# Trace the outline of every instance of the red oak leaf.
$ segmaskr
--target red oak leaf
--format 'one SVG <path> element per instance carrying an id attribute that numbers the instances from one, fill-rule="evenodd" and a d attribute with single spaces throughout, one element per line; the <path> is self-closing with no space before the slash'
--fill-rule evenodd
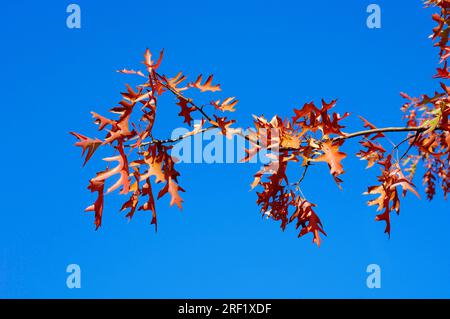
<path id="1" fill-rule="evenodd" d="M 179 96 L 178 101 L 176 104 L 181 107 L 181 110 L 179 114 L 178 112 L 178 115 L 184 117 L 184 123 L 187 123 L 190 127 L 192 120 L 191 113 L 195 111 L 197 109 L 194 107 L 190 107 L 189 105 L 189 101 L 186 99 L 180 97 Z"/>
<path id="2" fill-rule="evenodd" d="M 237 110 L 233 107 L 238 103 L 238 100 L 233 100 L 236 98 L 234 97 L 229 97 L 222 102 L 219 100 L 211 102 L 211 106 L 212 105 L 217 109 L 221 110 L 223 112 L 227 111 L 231 112 L 235 112 Z"/>
<path id="3" fill-rule="evenodd" d="M 200 90 L 201 92 L 210 91 L 212 92 L 221 91 L 220 84 L 214 85 L 212 85 L 213 75 L 211 75 L 209 76 L 204 84 L 200 83 L 202 82 L 202 75 L 200 74 L 196 80 L 195 82 L 191 83 L 188 84 L 189 87 L 194 87 Z"/>
<path id="4" fill-rule="evenodd" d="M 321 144 L 320 150 L 324 153 L 312 161 L 325 162 L 329 165 L 330 171 L 338 185 L 341 182 L 338 176 L 344 173 L 343 167 L 341 161 L 348 156 L 344 153 L 339 151 L 339 144 L 334 143 L 330 140 L 329 140 Z"/>
<path id="5" fill-rule="evenodd" d="M 80 141 L 75 143 L 75 146 L 78 146 L 82 148 L 82 155 L 83 157 L 87 149 L 87 152 L 83 166 L 86 164 L 98 148 L 102 143 L 102 141 L 98 139 L 94 139 L 90 138 L 78 133 L 72 132 L 69 133 L 73 135 Z"/>

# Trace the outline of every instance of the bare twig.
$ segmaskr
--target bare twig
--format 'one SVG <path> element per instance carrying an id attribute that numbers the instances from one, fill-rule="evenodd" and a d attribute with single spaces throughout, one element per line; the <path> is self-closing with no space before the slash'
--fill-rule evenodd
<path id="1" fill-rule="evenodd" d="M 417 141 L 419 137 L 421 132 L 417 131 L 415 135 L 414 134 L 414 139 L 407 149 L 400 158 L 399 161 L 399 162 L 406 156 L 413 146 Z"/>
<path id="2" fill-rule="evenodd" d="M 295 183 L 291 184 L 293 186 L 299 186 L 306 176 L 306 174 L 310 165 L 310 163 L 308 160 L 305 165 L 301 176 L 299 180 Z"/>
<path id="3" fill-rule="evenodd" d="M 193 135 L 206 132 L 215 129 L 217 129 L 217 127 L 213 126 L 205 128 L 204 128 L 194 133 L 196 134 L 190 134 L 188 133 L 174 138 L 162 140 L 156 139 L 152 139 L 151 141 L 145 142 L 140 144 L 140 146 L 144 146 L 154 144 L 169 144 L 178 142 Z M 130 147 L 130 145 L 125 145 L 125 147 Z"/>

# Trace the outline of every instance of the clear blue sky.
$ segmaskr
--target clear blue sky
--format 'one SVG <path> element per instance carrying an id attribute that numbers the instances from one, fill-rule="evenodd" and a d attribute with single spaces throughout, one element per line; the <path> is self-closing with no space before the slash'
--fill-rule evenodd
<path id="1" fill-rule="evenodd" d="M 86 189 L 88 178 L 104 166 L 98 155 L 82 170 L 80 150 L 73 147 L 74 139 L 67 133 L 73 130 L 95 136 L 89 112 L 93 109 L 103 113 L 118 102 L 123 85 L 130 78 L 113 72 L 121 67 L 138 67 L 146 46 L 156 52 L 165 47 L 166 57 L 161 70 L 170 75 L 182 70 L 193 77 L 199 73 L 214 73 L 227 96 L 237 96 L 240 100 L 235 117 L 244 127 L 251 124 L 251 114 L 291 116 L 291 109 L 311 100 L 339 98 L 338 109 L 362 115 L 376 124 L 398 125 L 401 121 L 401 90 L 411 94 L 432 93 L 439 85 L 431 79 L 437 62 L 437 53 L 428 38 L 432 28 L 431 9 L 425 10 L 419 0 L 375 1 L 382 7 L 382 29 L 370 30 L 365 26 L 367 1 L 159 1 L 76 1 L 82 9 L 82 30 L 70 30 L 65 25 L 67 1 L 16 1 L 4 2 L 0 21 L 2 74 L 2 164 L 0 242 L 0 297 L 179 297 L 280 297 L 284 298 L 337 297 L 450 297 L 450 211 L 441 194 L 431 203 L 408 196 L 403 202 L 401 216 L 393 216 L 391 240 L 383 233 L 384 224 L 374 222 L 375 210 L 366 206 L 365 188 L 374 183 L 377 170 L 365 171 L 365 164 L 353 156 L 355 144 L 348 144 L 342 149 L 351 155 L 345 160 L 344 191 L 339 191 L 324 167 L 317 166 L 305 180 L 304 193 L 316 204 L 328 235 L 320 249 L 311 243 L 311 238 L 297 239 L 293 228 L 281 233 L 278 224 L 262 219 L 255 203 L 256 193 L 248 191 L 256 165 L 180 165 L 182 187 L 187 188 L 183 212 L 168 207 L 168 200 L 158 201 L 159 229 L 157 235 L 149 224 L 150 216 L 140 211 L 130 223 L 118 211 L 122 198 L 108 195 L 101 230 L 94 232 L 93 215 L 82 211 L 94 199 Z M 382 288 L 373 290 L 366 288 L 366 267 L 374 262 L 382 268 Z M 66 265 L 78 263 L 82 270 L 82 289 L 66 288 Z M 176 107 L 167 103 L 168 110 L 160 118 L 159 129 L 163 138 L 171 129 Z M 347 125 L 360 128 L 358 121 L 348 120 Z"/>

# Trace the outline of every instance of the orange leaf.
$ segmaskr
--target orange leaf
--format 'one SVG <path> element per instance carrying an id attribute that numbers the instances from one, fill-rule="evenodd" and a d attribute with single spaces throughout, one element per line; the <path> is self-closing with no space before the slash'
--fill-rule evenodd
<path id="1" fill-rule="evenodd" d="M 183 82 L 186 78 L 183 74 L 182 76 L 182 72 L 179 72 L 175 77 L 168 79 L 165 78 L 166 81 L 169 86 L 175 90 L 179 92 L 183 91 L 187 89 L 187 87 L 178 88 L 177 86 Z"/>
<path id="2" fill-rule="evenodd" d="M 149 72 L 156 70 L 160 65 L 161 64 L 164 52 L 164 48 L 162 51 L 161 49 L 160 55 L 156 63 L 155 64 L 153 60 L 152 62 L 152 55 L 149 49 L 147 48 L 144 55 L 144 62 L 142 62 L 146 65 Z"/>
<path id="3" fill-rule="evenodd" d="M 149 167 L 148 172 L 143 175 L 141 175 L 140 179 L 141 181 L 150 177 L 151 176 L 156 176 L 155 183 L 165 182 L 165 177 L 163 172 L 162 171 L 162 162 L 155 161 L 157 160 L 151 157 L 149 158 L 144 159 L 145 163 L 149 165 Z"/>
<path id="4" fill-rule="evenodd" d="M 115 184 L 108 188 L 107 193 L 109 193 L 115 190 L 121 186 L 123 186 L 121 194 L 127 194 L 129 190 L 129 179 L 128 162 L 125 154 L 121 145 L 116 148 L 120 154 L 112 157 L 104 158 L 105 161 L 109 162 L 113 161 L 117 161 L 118 165 L 114 169 L 108 170 L 100 174 L 91 180 L 94 182 L 99 182 L 104 181 L 109 178 L 119 173 L 120 177 Z"/>
<path id="5" fill-rule="evenodd" d="M 75 143 L 75 146 L 78 146 L 82 148 L 82 155 L 83 157 L 87 149 L 87 152 L 83 166 L 85 165 L 95 152 L 102 143 L 102 141 L 98 139 L 93 139 L 80 134 L 73 132 L 69 133 L 73 135 L 80 141 Z"/>
<path id="6" fill-rule="evenodd" d="M 158 199 L 165 195 L 167 193 L 169 193 L 171 197 L 170 204 L 171 207 L 175 204 L 180 208 L 178 209 L 182 209 L 182 203 L 183 201 L 179 194 L 179 190 L 180 191 L 184 192 L 184 188 L 183 190 L 170 176 L 168 180 L 168 181 L 163 189 L 162 188 L 158 195 Z"/>
<path id="7" fill-rule="evenodd" d="M 132 69 L 131 70 L 125 69 L 120 70 L 116 71 L 119 73 L 126 74 L 134 74 L 138 75 L 142 77 L 146 77 L 145 76 L 140 70 L 136 71 Z"/>
<path id="8" fill-rule="evenodd" d="M 194 87 L 198 89 L 200 89 L 201 92 L 210 91 L 214 92 L 219 91 L 221 91 L 220 84 L 214 85 L 212 85 L 213 75 L 211 75 L 209 76 L 204 84 L 201 84 L 202 80 L 202 75 L 200 74 L 196 80 L 195 82 L 191 83 L 188 84 L 189 87 Z"/>
<path id="9" fill-rule="evenodd" d="M 322 162 L 326 162 L 330 168 L 330 172 L 335 178 L 335 180 L 339 183 L 336 177 L 344 173 L 343 166 L 341 162 L 347 155 L 344 153 L 339 151 L 339 145 L 334 144 L 330 139 L 322 144 L 320 149 L 324 152 L 322 155 L 312 161 Z"/>
<path id="10" fill-rule="evenodd" d="M 229 97 L 222 102 L 219 100 L 211 102 L 211 103 L 215 108 L 220 110 L 223 112 L 227 111 L 231 112 L 235 112 L 237 110 L 233 107 L 238 103 L 238 100 L 233 100 L 236 98 L 234 97 Z"/>

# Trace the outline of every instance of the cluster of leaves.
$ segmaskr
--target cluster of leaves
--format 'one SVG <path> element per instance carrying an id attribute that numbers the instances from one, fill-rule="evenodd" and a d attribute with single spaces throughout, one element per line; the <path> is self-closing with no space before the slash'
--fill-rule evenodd
<path id="1" fill-rule="evenodd" d="M 450 158 L 450 128 L 449 124 L 450 104 L 450 97 L 449 99 L 450 88 L 446 84 L 441 82 L 440 85 L 440 91 L 435 92 L 433 96 L 429 96 L 425 94 L 419 97 L 411 97 L 404 93 L 401 95 L 409 101 L 403 105 L 402 110 L 405 114 L 405 118 L 409 127 L 419 127 L 424 129 L 416 133 L 415 137 L 410 146 L 416 150 L 415 154 L 409 154 L 404 162 L 405 165 L 409 165 L 409 176 L 412 180 L 417 170 L 417 165 L 421 160 L 425 165 L 425 172 L 423 176 L 423 182 L 428 199 L 432 200 L 436 193 L 436 184 L 440 183 L 445 199 L 450 191 L 450 170 L 449 166 Z M 437 68 L 437 72 L 433 78 L 449 79 L 450 75 L 448 67 L 448 59 L 450 56 L 449 36 L 450 10 L 450 1 L 446 0 L 429 0 L 426 5 L 433 5 L 439 7 L 440 12 L 433 14 L 433 20 L 437 21 L 437 26 L 433 30 L 431 37 L 435 42 L 435 46 L 439 48 L 439 54 L 441 67 Z"/>
<path id="2" fill-rule="evenodd" d="M 376 206 L 379 213 L 375 219 L 386 223 L 385 233 L 390 234 L 390 213 L 400 213 L 400 198 L 410 192 L 419 197 L 413 182 L 419 162 L 424 163 L 425 171 L 423 181 L 428 199 L 432 199 L 436 192 L 436 184 L 439 183 L 446 198 L 450 185 L 450 128 L 449 124 L 450 102 L 450 88 L 441 82 L 441 90 L 432 96 L 424 95 L 418 98 L 413 98 L 404 93 L 400 93 L 407 101 L 402 107 L 406 126 L 378 128 L 360 116 L 365 130 L 345 134 L 342 122 L 350 113 L 341 115 L 333 111 L 337 101 L 326 102 L 322 100 L 320 106 L 310 101 L 294 111 L 293 117 L 284 119 L 276 116 L 269 120 L 261 116 L 254 116 L 254 129 L 249 129 L 246 135 L 241 129 L 230 127 L 236 122 L 223 116 L 223 112 L 234 112 L 238 101 L 233 97 L 212 101 L 201 108 L 185 95 L 186 90 L 195 89 L 201 92 L 221 92 L 220 84 L 213 84 L 212 74 L 204 81 L 200 74 L 195 81 L 184 84 L 187 78 L 181 72 L 171 78 L 161 75 L 157 71 L 162 61 L 163 51 L 156 62 L 152 61 L 152 54 L 147 50 L 144 57 L 145 72 L 125 69 L 118 72 L 140 76 L 146 80 L 134 89 L 128 86 L 119 105 L 109 110 L 119 118 L 111 119 L 92 113 L 99 130 L 106 133 L 103 139 L 93 138 L 71 132 L 79 140 L 75 145 L 82 147 L 86 163 L 100 146 L 109 146 L 117 154 L 103 160 L 118 163 L 112 170 L 108 167 L 91 179 L 88 188 L 92 192 L 97 193 L 97 200 L 85 210 L 95 212 L 95 224 L 97 228 L 101 225 L 106 181 L 117 175 L 117 180 L 107 188 L 106 193 L 119 189 L 121 194 L 129 196 L 121 210 L 129 210 L 126 216 L 132 218 L 136 210 L 152 211 L 152 224 L 157 224 L 153 186 L 162 183 L 157 199 L 169 193 L 171 205 L 182 207 L 181 188 L 178 181 L 179 173 L 175 168 L 176 159 L 170 155 L 171 146 L 182 139 L 213 129 L 228 137 L 238 134 L 248 140 L 250 147 L 244 151 L 246 155 L 242 160 L 246 162 L 262 152 L 267 153 L 269 160 L 255 175 L 251 187 L 261 189 L 257 193 L 257 202 L 263 215 L 280 222 L 283 230 L 294 221 L 300 237 L 311 233 L 315 244 L 320 245 L 320 234 L 326 234 L 313 204 L 306 199 L 301 189 L 301 184 L 310 166 L 314 163 L 326 163 L 330 174 L 340 189 L 344 171 L 342 160 L 348 155 L 340 149 L 346 141 L 353 138 L 360 138 L 361 150 L 355 155 L 368 162 L 367 168 L 379 167 L 381 171 L 375 186 L 370 186 L 365 194 L 377 196 L 368 202 L 368 206 Z M 180 109 L 179 115 L 192 131 L 175 139 L 159 140 L 153 137 L 153 128 L 158 107 L 158 98 L 167 92 L 173 94 Z M 450 47 L 448 43 L 450 15 L 450 0 L 428 0 L 426 6 L 437 6 L 441 12 L 432 15 L 437 24 L 431 37 L 439 49 L 441 67 L 437 69 L 435 78 L 446 79 L 450 78 L 447 61 L 450 56 Z M 389 132 L 408 132 L 406 138 L 396 145 L 385 135 Z M 302 174 L 296 182 L 289 182 L 287 171 L 289 164 Z M 390 153 L 382 144 L 387 142 L 394 145 Z M 406 151 L 400 157 L 398 151 L 405 142 Z M 200 117 L 199 124 L 193 125 L 194 113 Z M 141 198 L 145 198 L 144 203 L 139 204 Z"/>
<path id="3" fill-rule="evenodd" d="M 263 192 L 258 192 L 257 204 L 261 206 L 261 210 L 263 214 L 277 221 L 281 221 L 281 227 L 284 231 L 287 224 L 296 221 L 296 227 L 300 228 L 299 237 L 309 233 L 313 233 L 313 241 L 320 245 L 320 233 L 325 234 L 321 221 L 313 209 L 314 205 L 307 201 L 300 190 L 300 182 L 290 184 L 286 172 L 289 163 L 299 163 L 305 171 L 312 162 L 326 162 L 334 179 L 339 186 L 341 182 L 340 175 L 344 173 L 343 166 L 341 162 L 347 155 L 338 150 L 345 140 L 336 138 L 344 136 L 340 122 L 343 118 L 348 117 L 348 112 L 341 117 L 338 113 L 329 111 L 337 104 L 335 100 L 328 103 L 322 100 L 321 108 L 317 107 L 313 102 L 307 103 L 300 109 L 294 109 L 294 116 L 290 119 L 283 120 L 276 115 L 268 122 L 263 116 L 255 117 L 254 125 L 256 131 L 250 131 L 249 135 L 252 141 L 256 141 L 250 149 L 246 149 L 246 156 L 243 161 L 248 161 L 262 150 L 269 151 L 270 162 L 255 174 L 255 178 L 252 187 L 261 186 Z"/>
<path id="4" fill-rule="evenodd" d="M 382 211 L 375 219 L 386 222 L 385 232 L 390 234 L 390 212 L 400 213 L 400 202 L 397 188 L 401 188 L 404 197 L 408 190 L 419 197 L 412 182 L 417 170 L 419 162 L 424 163 L 425 171 L 423 179 L 428 200 L 434 199 L 435 191 L 435 182 L 440 181 L 445 199 L 449 191 L 450 181 L 449 163 L 450 157 L 450 131 L 448 116 L 450 111 L 449 96 L 450 88 L 443 83 L 439 83 L 443 92 L 437 92 L 431 97 L 425 94 L 418 98 L 413 98 L 405 93 L 401 93 L 402 97 L 408 100 L 402 107 L 406 124 L 400 131 L 410 131 L 408 135 L 400 144 L 395 146 L 394 151 L 403 143 L 408 142 L 408 149 L 392 164 L 392 153 L 386 155 L 385 149 L 375 140 L 388 138 L 382 133 L 366 134 L 364 140 L 360 142 L 366 149 L 356 154 L 363 159 L 367 159 L 369 163 L 368 167 L 378 164 L 382 170 L 378 180 L 380 184 L 369 188 L 366 194 L 377 194 L 377 198 L 372 200 L 367 204 L 378 206 L 378 211 Z M 443 66 L 437 69 L 437 73 L 434 78 L 449 79 L 449 74 L 447 64 L 447 60 L 450 55 L 450 48 L 448 42 L 450 16 L 448 12 L 450 5 L 449 0 L 432 0 L 425 2 L 427 6 L 436 6 L 441 10 L 431 17 L 439 24 L 434 28 L 431 37 L 435 42 L 435 46 L 439 47 L 440 62 Z M 376 129 L 373 125 L 365 120 L 365 126 L 371 129 Z M 407 172 L 407 177 L 403 173 L 402 169 Z"/>
<path id="5" fill-rule="evenodd" d="M 198 76 L 196 80 L 182 85 L 187 79 L 181 72 L 171 79 L 157 72 L 163 57 L 163 51 L 155 63 L 152 59 L 152 55 L 147 48 L 144 57 L 145 71 L 122 69 L 119 73 L 136 75 L 146 80 L 135 88 L 126 84 L 126 92 L 121 93 L 123 99 L 109 111 L 115 118 L 108 118 L 93 112 L 94 123 L 98 125 L 98 130 L 106 133 L 103 139 L 91 138 L 81 134 L 70 132 L 79 140 L 75 145 L 81 147 L 85 156 L 84 165 L 89 160 L 97 149 L 102 146 L 107 146 L 113 149 L 117 155 L 103 159 L 107 162 L 118 162 L 114 168 L 107 167 L 90 180 L 88 188 L 91 192 L 97 193 L 97 198 L 94 204 L 85 209 L 95 212 L 95 222 L 96 228 L 101 227 L 104 202 L 104 194 L 105 184 L 111 177 L 118 176 L 117 181 L 107 188 L 106 194 L 121 188 L 120 194 L 130 196 L 128 200 L 124 203 L 121 210 L 129 210 L 126 216 L 131 219 L 136 210 L 152 211 L 152 222 L 157 228 L 157 218 L 152 184 L 164 184 L 157 195 L 158 199 L 169 193 L 170 197 L 170 206 L 177 205 L 181 210 L 183 201 L 180 195 L 184 190 L 178 183 L 179 172 L 175 168 L 175 160 L 170 154 L 171 144 L 178 140 L 204 131 L 213 128 L 218 128 L 223 135 L 231 135 L 234 131 L 229 126 L 235 122 L 219 114 L 227 111 L 231 112 L 235 111 L 234 107 L 238 101 L 234 97 L 210 102 L 211 107 L 221 113 L 213 114 L 213 118 L 206 114 L 202 107 L 198 107 L 192 100 L 184 96 L 181 92 L 191 89 L 196 89 L 202 92 L 214 92 L 222 90 L 219 84 L 213 84 L 212 74 L 203 82 L 202 74 Z M 176 103 L 181 109 L 178 115 L 183 118 L 183 122 L 193 127 L 191 131 L 175 140 L 158 140 L 153 137 L 153 129 L 158 108 L 158 98 L 166 92 L 172 93 L 176 98 Z M 192 125 L 194 112 L 200 113 L 199 124 Z M 140 198 L 145 198 L 145 203 L 139 204 Z"/>

